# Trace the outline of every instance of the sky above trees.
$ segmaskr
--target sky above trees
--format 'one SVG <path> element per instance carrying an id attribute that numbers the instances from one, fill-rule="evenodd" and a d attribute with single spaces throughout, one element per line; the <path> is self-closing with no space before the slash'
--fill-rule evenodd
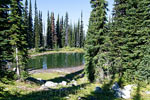
<path id="1" fill-rule="evenodd" d="M 81 14 L 81 10 L 83 13 L 84 29 L 86 32 L 88 27 L 88 22 L 91 10 L 90 0 L 37 0 L 38 11 L 39 10 L 41 10 L 43 14 L 43 20 L 46 28 L 47 23 L 46 25 L 47 17 L 47 13 L 48 11 L 53 12 L 54 12 L 55 16 L 55 21 L 57 18 L 58 13 L 61 16 L 65 16 L 65 13 L 68 12 L 69 16 L 69 24 L 70 22 L 74 23 L 78 21 L 77 20 L 80 18 Z M 111 15 L 114 0 L 107 0 L 108 2 L 109 7 L 108 5 L 109 10 L 108 15 L 108 16 Z M 33 14 L 34 16 L 34 8 L 35 0 L 30 0 L 32 1 Z M 25 0 L 23 0 L 24 3 Z"/>

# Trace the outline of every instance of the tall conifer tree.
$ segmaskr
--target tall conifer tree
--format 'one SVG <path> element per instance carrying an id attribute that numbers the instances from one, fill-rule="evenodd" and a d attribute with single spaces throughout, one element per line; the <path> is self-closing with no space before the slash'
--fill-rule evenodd
<path id="1" fill-rule="evenodd" d="M 11 40 L 10 42 L 13 48 L 14 52 L 14 56 L 16 64 L 16 71 L 19 78 L 20 76 L 20 74 L 21 68 L 26 67 L 27 61 L 27 44 L 26 37 L 27 39 L 27 34 L 24 30 L 24 25 L 25 25 L 22 19 L 23 19 L 22 13 L 23 11 L 21 0 L 12 0 L 11 7 L 10 5 L 11 9 L 11 13 L 10 18 L 9 17 L 11 23 L 12 23 L 10 30 L 11 36 Z"/>
<path id="2" fill-rule="evenodd" d="M 92 82 L 95 80 L 95 73 L 97 68 L 95 67 L 100 67 L 97 69 L 101 69 L 103 68 L 99 68 L 102 66 L 97 66 L 98 62 L 97 55 L 99 55 L 99 53 L 103 53 L 103 50 L 100 50 L 102 45 L 104 44 L 104 37 L 105 31 L 104 29 L 106 21 L 106 7 L 107 5 L 105 0 L 91 0 L 91 3 L 90 1 L 92 8 L 92 10 L 89 23 L 88 31 L 86 41 L 86 52 L 85 56 L 86 64 L 85 71 L 87 75 L 89 80 Z M 100 61 L 99 63 L 101 63 Z"/>

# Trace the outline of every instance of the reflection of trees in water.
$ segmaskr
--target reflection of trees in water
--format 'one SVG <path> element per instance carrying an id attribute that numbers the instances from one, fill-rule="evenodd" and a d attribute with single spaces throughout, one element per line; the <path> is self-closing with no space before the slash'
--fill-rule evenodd
<path id="1" fill-rule="evenodd" d="M 45 55 L 43 58 L 43 69 L 45 69 L 46 71 L 47 67 L 47 57 Z"/>
<path id="2" fill-rule="evenodd" d="M 58 67 L 56 68 L 68 67 L 72 67 L 79 66 L 83 64 L 83 54 L 81 53 L 61 53 L 57 54 L 51 54 L 42 56 L 38 56 L 33 58 L 29 60 L 28 67 L 28 68 L 32 68 L 39 69 L 43 67 L 43 69 L 51 68 L 55 68 Z"/>

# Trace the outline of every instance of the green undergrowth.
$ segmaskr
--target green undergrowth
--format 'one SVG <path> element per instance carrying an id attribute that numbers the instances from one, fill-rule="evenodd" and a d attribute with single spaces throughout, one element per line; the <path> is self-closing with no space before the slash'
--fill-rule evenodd
<path id="1" fill-rule="evenodd" d="M 65 81 L 69 84 L 70 84 L 72 80 L 76 80 L 77 81 L 77 85 L 75 86 L 68 86 L 70 85 L 54 87 L 47 91 L 43 90 L 40 90 L 40 85 L 35 83 L 30 83 L 18 81 L 15 81 L 10 84 L 6 84 L 0 83 L 0 87 L 1 92 L 0 93 L 1 95 L 0 100 L 78 100 L 79 98 L 83 98 L 80 100 L 92 100 L 92 98 L 95 98 L 97 100 L 124 100 L 115 98 L 113 94 L 115 94 L 110 89 L 113 83 L 117 81 L 118 83 L 119 81 L 119 80 L 116 76 L 113 80 L 109 81 L 105 81 L 104 83 L 89 83 L 89 82 L 86 77 L 81 78 L 80 76 L 83 72 L 83 70 L 77 72 L 68 74 L 60 72 L 46 73 L 36 73 L 31 75 L 31 77 L 38 78 L 40 78 L 44 80 L 51 81 L 58 83 Z M 137 86 L 133 88 L 132 94 L 132 98 L 128 100 L 149 100 L 150 96 L 145 93 L 146 91 L 150 91 L 150 86 L 148 85 L 137 85 Z M 94 92 L 95 87 L 97 87 L 97 86 L 101 87 L 103 90 L 103 92 L 99 94 Z M 123 84 L 126 85 L 127 83 Z"/>

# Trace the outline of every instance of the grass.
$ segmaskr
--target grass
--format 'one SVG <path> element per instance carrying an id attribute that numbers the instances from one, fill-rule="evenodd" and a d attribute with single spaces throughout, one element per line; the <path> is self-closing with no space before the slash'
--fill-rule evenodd
<path id="1" fill-rule="evenodd" d="M 97 100 L 124 100 L 122 99 L 118 99 L 113 96 L 113 92 L 109 90 L 114 81 L 117 81 L 117 79 L 113 79 L 115 80 L 105 82 L 105 84 L 95 83 L 89 83 L 87 79 L 88 78 L 82 77 L 84 78 L 80 78 L 80 74 L 84 71 L 82 70 L 77 72 L 69 74 L 63 73 L 53 72 L 55 73 L 38 73 L 31 75 L 32 77 L 37 78 L 41 78 L 45 80 L 49 80 L 54 82 L 58 82 L 58 83 L 64 80 L 68 82 L 68 85 L 74 78 L 77 82 L 77 86 L 62 86 L 51 88 L 51 89 L 47 91 L 42 90 L 38 89 L 41 87 L 37 84 L 32 84 L 24 82 L 16 81 L 11 84 L 4 84 L 0 83 L 0 87 L 4 87 L 4 89 L 3 93 L 5 97 L 1 97 L 0 100 L 78 100 L 79 97 L 84 98 L 81 100 L 91 100 L 94 98 Z M 145 87 L 139 85 L 136 87 L 134 87 L 132 94 L 132 98 L 128 100 L 149 100 L 150 96 L 145 93 L 145 91 L 150 91 L 150 87 L 149 85 Z M 95 93 L 94 90 L 96 86 L 98 86 L 102 87 L 103 91 L 103 93 L 99 94 Z"/>
<path id="2" fill-rule="evenodd" d="M 53 50 L 49 50 L 45 51 L 46 50 L 41 50 L 38 52 L 37 53 L 34 49 L 30 50 L 29 51 L 29 55 L 31 56 L 35 56 L 48 54 L 59 53 L 84 53 L 84 49 L 82 48 L 76 48 L 72 47 L 74 48 L 67 47 L 63 47 L 65 48 L 61 48 Z"/>

